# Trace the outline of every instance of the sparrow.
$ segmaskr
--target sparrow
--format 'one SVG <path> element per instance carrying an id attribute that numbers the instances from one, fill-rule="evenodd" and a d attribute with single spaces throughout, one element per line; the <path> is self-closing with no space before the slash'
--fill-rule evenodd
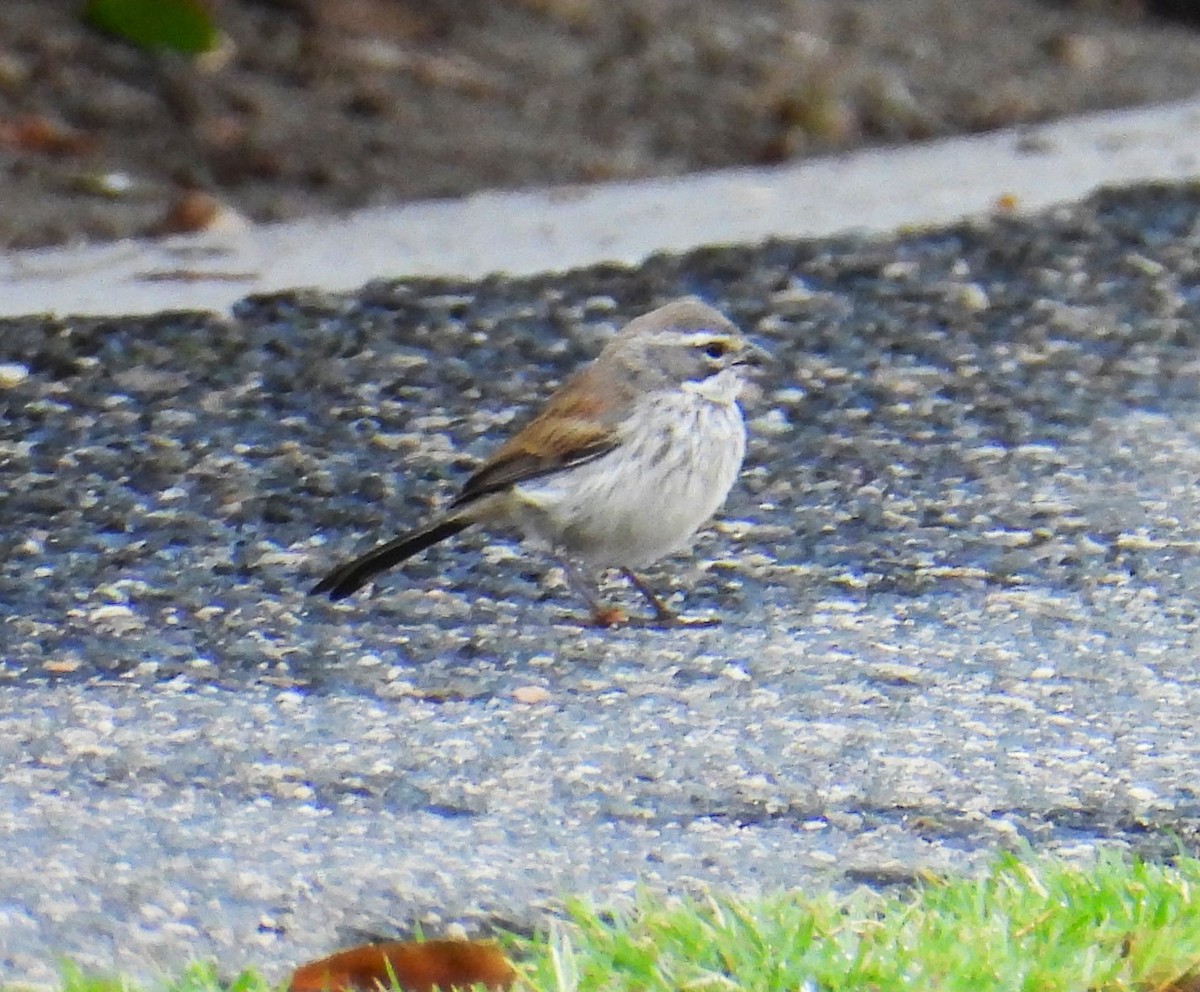
<path id="1" fill-rule="evenodd" d="M 473 525 L 514 530 L 531 546 L 550 552 L 563 566 L 570 586 L 589 607 L 593 624 L 606 627 L 631 622 L 628 615 L 601 602 L 596 582 L 600 570 L 619 569 L 654 610 L 641 624 L 653 626 L 714 624 L 717 618 L 685 618 L 672 611 L 635 571 L 688 546 L 694 534 L 723 504 L 739 473 L 746 449 L 746 430 L 738 399 L 747 380 L 747 369 L 764 354 L 718 311 L 694 297 L 680 298 L 634 319 L 608 341 L 595 359 L 559 386 L 536 415 L 472 474 L 446 508 L 423 525 L 335 568 L 310 591 L 337 600 L 349 596 L 380 573 Z"/>

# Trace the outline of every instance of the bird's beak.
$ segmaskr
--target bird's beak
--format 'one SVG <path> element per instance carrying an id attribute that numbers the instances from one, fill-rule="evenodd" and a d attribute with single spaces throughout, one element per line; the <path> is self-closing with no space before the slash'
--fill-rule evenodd
<path id="1" fill-rule="evenodd" d="M 779 365 L 779 358 L 755 339 L 746 338 L 744 346 L 737 357 L 736 364 L 740 366 L 746 366 L 758 372 Z"/>

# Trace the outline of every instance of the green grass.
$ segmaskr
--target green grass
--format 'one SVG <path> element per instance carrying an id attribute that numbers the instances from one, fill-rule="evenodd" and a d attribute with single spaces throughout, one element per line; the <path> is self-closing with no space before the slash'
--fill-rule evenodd
<path id="1" fill-rule="evenodd" d="M 61 992 L 274 992 L 274 987 L 259 975 L 248 971 L 242 973 L 232 980 L 222 980 L 214 966 L 206 963 L 196 963 L 191 966 L 179 977 L 156 986 L 151 990 L 128 982 L 118 977 L 87 973 L 70 964 L 62 969 Z M 25 992 L 21 985 L 0 986 L 6 992 Z"/>
<path id="2" fill-rule="evenodd" d="M 863 891 L 847 896 L 787 892 L 753 900 L 722 896 L 709 899 L 661 901 L 645 895 L 627 912 L 612 915 L 577 903 L 547 937 L 512 945 L 531 987 L 542 992 L 692 992 L 696 990 L 883 992 L 989 992 L 993 990 L 1104 992 L 1167 990 L 1175 980 L 1200 972 L 1200 861 L 1182 857 L 1169 867 L 1107 853 L 1086 866 L 1041 858 L 1004 855 L 982 877 L 927 881 L 902 896 Z M 269 986 L 250 973 L 222 986 L 212 968 L 197 966 L 164 988 L 176 992 L 267 992 Z M 63 992 L 131 992 L 129 985 L 68 970 L 63 978 Z"/>

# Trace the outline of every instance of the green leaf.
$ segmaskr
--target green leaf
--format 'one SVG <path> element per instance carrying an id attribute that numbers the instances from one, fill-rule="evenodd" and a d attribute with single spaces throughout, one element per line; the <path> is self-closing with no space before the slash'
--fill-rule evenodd
<path id="1" fill-rule="evenodd" d="M 167 49 L 188 54 L 197 54 L 211 50 L 217 43 L 218 33 L 207 8 L 200 0 L 88 0 L 84 14 L 85 20 L 93 26 L 145 49 Z"/>

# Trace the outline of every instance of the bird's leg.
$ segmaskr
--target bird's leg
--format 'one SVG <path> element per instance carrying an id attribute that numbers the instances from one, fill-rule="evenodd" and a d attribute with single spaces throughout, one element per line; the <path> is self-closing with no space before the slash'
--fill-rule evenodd
<path id="1" fill-rule="evenodd" d="M 606 605 L 600 600 L 595 585 L 590 576 L 583 573 L 576 565 L 566 558 L 562 558 L 561 561 L 570 587 L 587 605 L 591 611 L 591 621 L 595 626 L 604 627 L 620 626 L 628 622 L 628 615 L 621 609 Z"/>
<path id="2" fill-rule="evenodd" d="M 654 616 L 647 621 L 652 625 L 665 627 L 680 626 L 715 626 L 721 622 L 718 617 L 684 617 L 672 610 L 648 585 L 643 579 L 630 569 L 622 568 L 622 573 L 650 604 L 654 611 Z"/>
<path id="3" fill-rule="evenodd" d="M 643 579 L 630 569 L 622 568 L 622 573 L 634 587 L 644 597 L 654 610 L 654 620 L 661 622 L 665 625 L 673 624 L 679 619 L 679 615 L 668 607 Z"/>

